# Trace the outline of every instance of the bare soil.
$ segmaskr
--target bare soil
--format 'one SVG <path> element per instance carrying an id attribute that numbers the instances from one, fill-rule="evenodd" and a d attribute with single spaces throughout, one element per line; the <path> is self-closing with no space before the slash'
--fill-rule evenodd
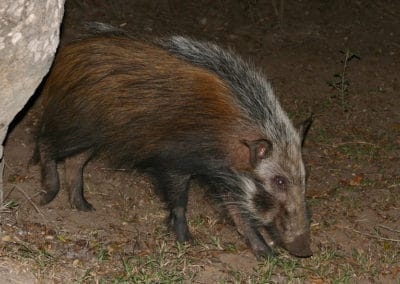
<path id="1" fill-rule="evenodd" d="M 1 208 L 0 283 L 175 283 L 243 283 L 400 283 L 400 1 L 260 1 L 209 1 L 146 1 L 68 0 L 66 6 L 62 37 L 62 45 L 75 38 L 85 21 L 98 21 L 120 26 L 142 37 L 184 35 L 203 40 L 209 40 L 230 48 L 254 62 L 265 71 L 284 107 L 296 123 L 314 113 L 315 120 L 305 145 L 304 153 L 308 171 L 308 202 L 312 212 L 312 235 L 314 256 L 307 259 L 297 259 L 280 250 L 279 257 L 258 262 L 239 235 L 219 204 L 209 197 L 206 189 L 196 184 L 192 186 L 188 213 L 194 241 L 183 245 L 176 244 L 165 223 L 167 212 L 152 190 L 153 186 L 145 175 L 107 168 L 95 160 L 87 166 L 85 173 L 86 198 L 97 208 L 93 213 L 70 210 L 64 190 L 51 204 L 41 207 L 34 202 L 40 188 L 39 167 L 27 167 L 34 147 L 34 129 L 41 112 L 37 104 L 31 104 L 18 118 L 8 137 L 5 150 L 4 201 Z"/>

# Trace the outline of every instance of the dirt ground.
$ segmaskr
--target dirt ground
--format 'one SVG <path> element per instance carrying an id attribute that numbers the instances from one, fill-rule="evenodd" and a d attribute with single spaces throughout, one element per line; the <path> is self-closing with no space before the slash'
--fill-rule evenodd
<path id="1" fill-rule="evenodd" d="M 40 189 L 39 168 L 27 166 L 33 150 L 33 131 L 41 111 L 35 104 L 20 115 L 7 140 L 5 151 L 4 201 L 1 208 L 0 283 L 303 283 L 400 283 L 400 1 L 288 1 L 280 0 L 215 1 L 211 0 L 187 1 L 69 0 L 66 4 L 62 38 L 62 45 L 74 38 L 85 21 L 99 21 L 123 27 L 134 34 L 149 36 L 186 35 L 203 40 L 209 40 L 233 49 L 265 71 L 286 111 L 296 123 L 313 113 L 315 118 L 303 151 L 308 171 L 308 203 L 312 211 L 312 246 L 314 257 L 299 260 L 281 250 L 278 257 L 258 262 L 219 205 L 208 197 L 206 189 L 196 184 L 192 186 L 188 213 L 194 242 L 182 245 L 176 244 L 164 221 L 167 214 L 158 198 L 152 191 L 153 186 L 145 175 L 111 169 L 96 161 L 90 163 L 85 172 L 85 195 L 97 210 L 93 212 L 80 212 L 70 209 L 63 190 L 51 204 L 41 207 L 33 203 Z"/>

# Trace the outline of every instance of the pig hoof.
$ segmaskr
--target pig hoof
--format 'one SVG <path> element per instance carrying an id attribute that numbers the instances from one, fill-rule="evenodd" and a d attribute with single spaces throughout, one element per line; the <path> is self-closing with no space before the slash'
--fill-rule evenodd
<path id="1" fill-rule="evenodd" d="M 173 213 L 170 217 L 169 222 L 170 228 L 175 232 L 176 236 L 176 240 L 181 243 L 188 241 L 191 239 L 191 235 L 189 230 L 185 216 L 182 214 L 177 214 L 179 215 Z"/>
<path id="2" fill-rule="evenodd" d="M 94 211 L 95 209 L 90 203 L 85 200 L 80 201 L 82 202 L 70 202 L 71 206 L 71 208 L 76 209 L 79 211 L 83 211 L 87 212 L 90 211 Z"/>
<path id="3" fill-rule="evenodd" d="M 177 223 L 179 224 L 175 224 L 175 228 L 176 238 L 178 242 L 182 243 L 190 240 L 191 239 L 191 235 L 188 228 L 186 223 L 180 223 L 182 224 Z"/>
<path id="4" fill-rule="evenodd" d="M 43 192 L 40 194 L 40 198 L 39 203 L 41 205 L 45 205 L 52 201 L 56 196 L 58 192 L 59 191 L 49 191 L 47 192 Z"/>
<path id="5" fill-rule="evenodd" d="M 262 261 L 266 260 L 264 259 L 272 258 L 277 256 L 277 252 L 276 254 L 271 248 L 265 247 L 267 248 L 256 250 L 258 251 L 253 251 L 255 256 L 256 256 L 257 260 Z"/>
<path id="6" fill-rule="evenodd" d="M 176 240 L 178 241 L 176 242 L 183 243 L 191 240 L 191 235 L 189 231 L 185 232 L 184 232 L 177 234 Z"/>

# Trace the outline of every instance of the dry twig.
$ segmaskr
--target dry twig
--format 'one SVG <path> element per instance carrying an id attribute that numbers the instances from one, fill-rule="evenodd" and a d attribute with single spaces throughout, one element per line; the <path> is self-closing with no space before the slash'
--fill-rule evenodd
<path id="1" fill-rule="evenodd" d="M 29 202 L 32 206 L 37 212 L 38 213 L 42 216 L 42 217 L 47 223 L 47 218 L 46 220 L 45 216 L 40 210 L 37 206 L 32 200 L 30 196 L 28 195 L 27 194 L 23 189 L 16 185 L 14 187 L 20 192 L 24 195 L 24 196 Z"/>
<path id="2" fill-rule="evenodd" d="M 350 141 L 348 142 L 344 142 L 333 144 L 332 143 L 331 147 L 336 148 L 344 145 L 353 144 L 357 144 L 368 145 L 376 147 L 377 147 L 379 146 L 373 143 L 362 141 Z"/>
<path id="3" fill-rule="evenodd" d="M 344 227 L 344 228 L 352 231 L 361 235 L 362 235 L 373 238 L 385 241 L 396 242 L 400 242 L 400 239 L 394 239 L 390 238 L 382 237 L 378 235 L 374 235 L 367 233 L 359 231 L 353 228 L 348 227 Z"/>
<path id="4" fill-rule="evenodd" d="M 376 226 L 386 230 L 393 232 L 400 233 L 400 230 L 396 230 L 386 226 L 382 225 L 380 225 Z"/>

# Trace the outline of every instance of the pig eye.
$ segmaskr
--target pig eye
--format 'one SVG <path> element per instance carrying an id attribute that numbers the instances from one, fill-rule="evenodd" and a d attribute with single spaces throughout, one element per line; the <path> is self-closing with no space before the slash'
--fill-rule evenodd
<path id="1" fill-rule="evenodd" d="M 287 181 L 285 177 L 281 176 L 275 176 L 274 178 L 274 182 L 278 188 L 283 189 L 287 188 L 286 187 Z"/>

